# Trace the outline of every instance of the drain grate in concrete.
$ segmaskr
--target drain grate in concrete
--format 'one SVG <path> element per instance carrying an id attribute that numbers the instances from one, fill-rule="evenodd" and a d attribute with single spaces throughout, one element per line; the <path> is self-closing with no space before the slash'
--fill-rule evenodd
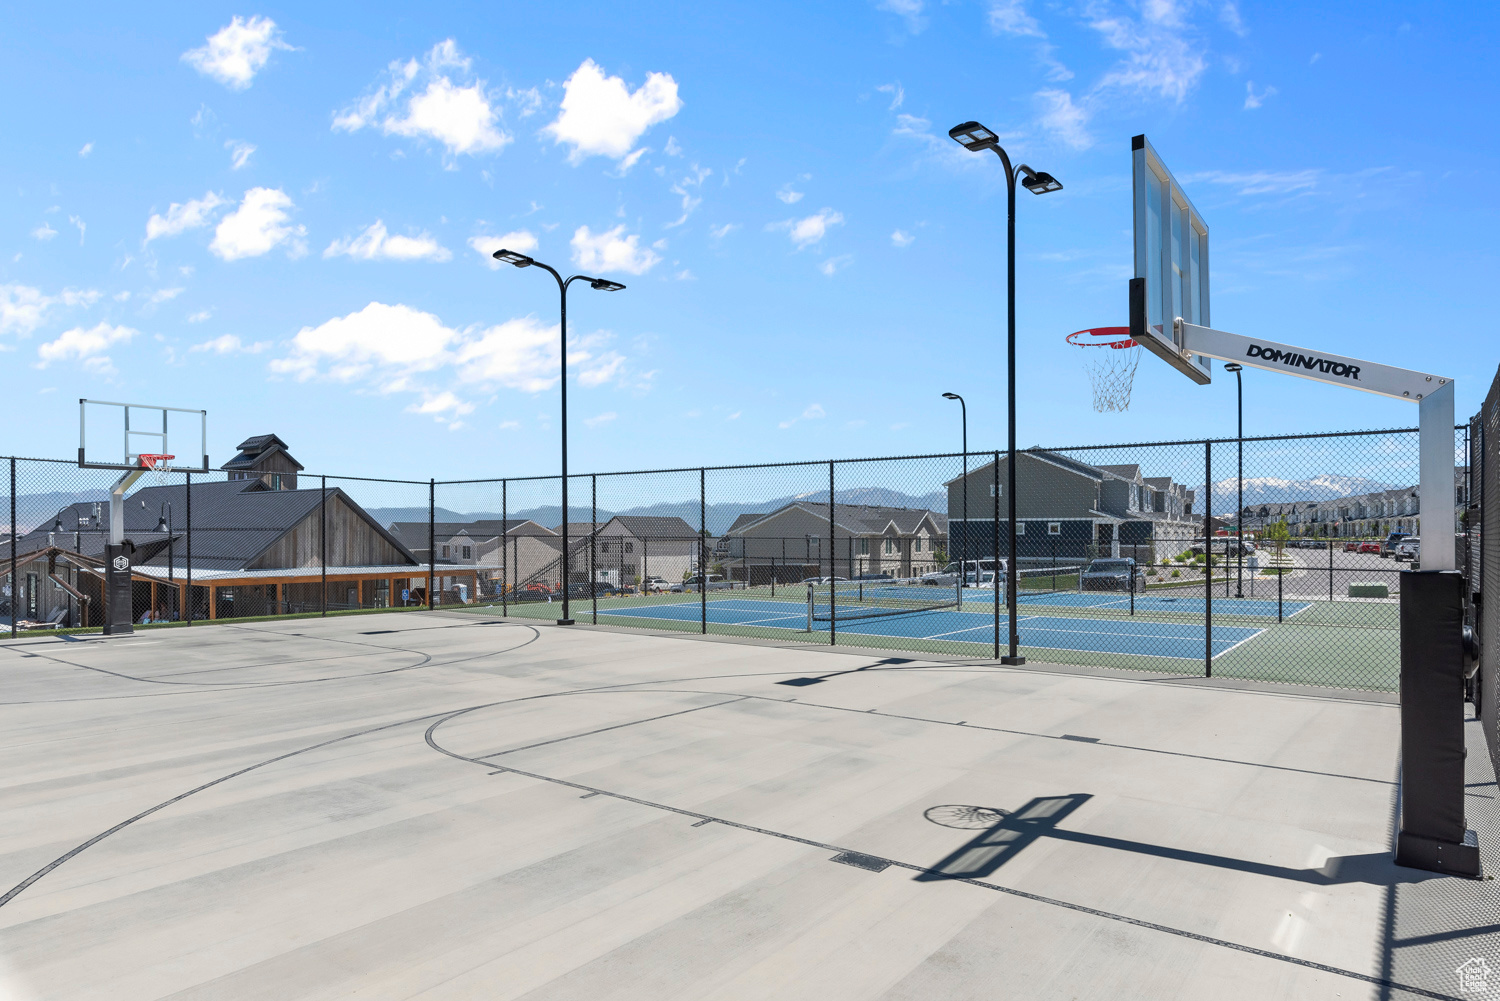
<path id="1" fill-rule="evenodd" d="M 889 867 L 891 863 L 879 858 L 852 852 L 844 852 L 832 857 L 832 861 L 852 866 L 874 872 L 880 872 Z"/>

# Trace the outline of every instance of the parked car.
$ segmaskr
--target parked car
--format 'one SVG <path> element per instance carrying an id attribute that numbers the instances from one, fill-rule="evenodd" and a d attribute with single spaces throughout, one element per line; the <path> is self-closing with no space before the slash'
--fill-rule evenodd
<path id="1" fill-rule="evenodd" d="M 1420 538 L 1408 536 L 1396 543 L 1391 555 L 1396 561 L 1414 561 L 1420 559 Z"/>
<path id="2" fill-rule="evenodd" d="M 670 590 L 675 593 L 681 593 L 688 592 L 697 593 L 703 590 L 710 591 L 733 588 L 733 582 L 715 574 L 708 574 L 706 586 L 702 584 L 702 575 L 695 575 L 681 582 L 671 585 Z"/>
<path id="3" fill-rule="evenodd" d="M 996 560 L 991 559 L 982 559 L 950 563 L 941 570 L 921 575 L 919 579 L 923 585 L 928 585 L 952 587 L 957 584 L 961 573 L 967 576 L 977 572 L 997 572 Z M 999 560 L 998 572 L 1004 574 L 1007 569 L 1006 560 Z"/>
<path id="4" fill-rule="evenodd" d="M 1364 554 L 1382 555 L 1382 548 L 1381 543 L 1373 541 L 1360 542 L 1357 552 Z"/>
<path id="5" fill-rule="evenodd" d="M 1080 574 L 1080 590 L 1144 590 L 1144 574 L 1132 558 L 1093 559 Z"/>
<path id="6" fill-rule="evenodd" d="M 847 581 L 849 578 L 841 577 L 813 577 L 805 579 L 797 583 L 804 584 L 819 585 L 834 582 L 840 582 Z"/>
<path id="7" fill-rule="evenodd" d="M 1389 534 L 1382 547 L 1381 556 L 1387 557 L 1393 556 L 1396 547 L 1402 540 L 1410 537 L 1410 533 L 1399 531 L 1394 531 Z"/>
<path id="8" fill-rule="evenodd" d="M 873 573 L 857 575 L 850 579 L 854 581 L 893 581 L 895 578 L 890 573 Z"/>
<path id="9" fill-rule="evenodd" d="M 996 586 L 996 573 L 988 571 L 981 571 L 977 573 L 971 572 L 965 575 L 964 588 L 987 589 L 993 590 Z"/>
<path id="10" fill-rule="evenodd" d="M 656 593 L 669 591 L 672 586 L 670 582 L 659 576 L 648 576 L 642 581 L 641 588 L 644 593 Z"/>
<path id="11" fill-rule="evenodd" d="M 1359 552 L 1360 543 L 1357 541 L 1349 541 L 1344 544 L 1344 552 Z"/>
<path id="12" fill-rule="evenodd" d="M 568 594 L 570 598 L 588 598 L 592 596 L 605 597 L 617 596 L 623 593 L 619 588 L 604 582 L 599 582 L 592 584 L 585 582 L 576 582 L 569 585 Z"/>

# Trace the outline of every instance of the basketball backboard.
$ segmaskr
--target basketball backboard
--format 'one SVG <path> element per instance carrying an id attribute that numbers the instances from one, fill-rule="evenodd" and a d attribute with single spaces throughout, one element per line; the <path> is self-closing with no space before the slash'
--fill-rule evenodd
<path id="1" fill-rule="evenodd" d="M 1174 330 L 1174 318 L 1209 327 L 1209 229 L 1197 210 L 1144 135 L 1132 138 L 1134 249 L 1134 277 L 1130 284 L 1131 337 L 1200 384 L 1211 382 L 1210 360 L 1185 354 Z"/>
<path id="2" fill-rule="evenodd" d="M 80 399 L 80 438 L 78 465 L 82 468 L 131 470 L 141 468 L 141 454 L 171 455 L 175 457 L 157 467 L 171 471 L 208 472 L 209 466 L 206 444 L 206 411 Z"/>

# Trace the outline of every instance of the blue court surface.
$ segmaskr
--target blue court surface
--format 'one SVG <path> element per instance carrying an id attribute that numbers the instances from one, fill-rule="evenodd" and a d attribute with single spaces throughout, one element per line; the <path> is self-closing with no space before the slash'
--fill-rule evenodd
<path id="1" fill-rule="evenodd" d="M 1202 623 L 1163 622 L 1140 619 L 1110 619 L 1025 615 L 1024 609 L 1019 621 L 1020 643 L 1027 647 L 1160 657 L 1202 661 L 1206 650 Z M 882 617 L 839 620 L 838 633 L 982 644 L 993 642 L 994 624 L 992 612 L 949 609 Z M 707 605 L 708 622 L 719 625 L 781 629 L 806 633 L 807 619 L 806 605 L 797 602 L 747 598 L 711 599 Z M 699 601 L 691 601 L 599 610 L 600 620 L 619 617 L 676 622 L 700 622 Z M 1264 630 L 1216 625 L 1213 631 L 1213 656 L 1219 656 Z M 813 622 L 814 632 L 827 632 L 829 623 Z M 1078 595 L 1051 595 L 1047 597 L 1074 597 Z M 1273 601 L 1269 614 L 1276 615 Z M 1136 610 L 1143 608 L 1139 597 Z"/>
<path id="2" fill-rule="evenodd" d="M 1033 595 L 1021 593 L 1020 604 L 1127 611 L 1131 606 L 1131 596 L 1117 592 L 1093 591 L 1089 592 L 1057 592 Z M 1154 593 L 1136 594 L 1133 607 L 1136 612 L 1168 612 L 1204 616 L 1206 602 L 1200 590 L 1197 595 L 1178 595 Z M 1214 615 L 1277 618 L 1278 604 L 1275 599 L 1231 598 L 1215 596 L 1213 600 Z M 1311 606 L 1309 602 L 1284 600 L 1281 605 L 1282 618 L 1289 618 Z"/>

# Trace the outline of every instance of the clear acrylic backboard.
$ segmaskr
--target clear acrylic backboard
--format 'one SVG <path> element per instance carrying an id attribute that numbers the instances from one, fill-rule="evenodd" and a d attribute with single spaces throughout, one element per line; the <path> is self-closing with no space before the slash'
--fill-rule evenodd
<path id="1" fill-rule="evenodd" d="M 1173 319 L 1180 317 L 1187 322 L 1210 327 L 1209 264 L 1209 230 L 1202 217 L 1144 135 L 1132 138 L 1133 182 L 1134 273 L 1131 283 L 1131 336 L 1199 384 L 1211 382 L 1210 359 L 1184 355 L 1175 338 Z"/>
<path id="2" fill-rule="evenodd" d="M 206 411 L 202 410 L 80 399 L 80 439 L 78 461 L 80 468 L 140 469 L 139 455 L 173 455 L 172 459 L 157 468 L 172 471 L 208 472 L 209 464 L 206 443 Z"/>

